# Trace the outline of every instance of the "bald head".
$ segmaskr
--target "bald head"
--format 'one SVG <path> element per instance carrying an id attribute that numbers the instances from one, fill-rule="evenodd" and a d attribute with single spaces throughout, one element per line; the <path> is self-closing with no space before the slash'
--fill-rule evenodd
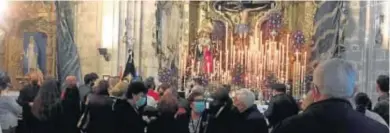
<path id="1" fill-rule="evenodd" d="M 355 85 L 357 74 L 353 67 L 350 63 L 345 60 L 340 59 L 336 58 L 333 58 L 319 64 L 314 71 L 313 78 L 313 82 L 316 86 L 318 89 L 319 93 L 328 97 L 341 98 L 351 98 L 353 95 L 355 91 Z"/>
<path id="2" fill-rule="evenodd" d="M 74 76 L 67 76 L 65 80 L 66 85 L 68 85 L 70 87 L 75 87 L 77 84 L 77 78 Z"/>

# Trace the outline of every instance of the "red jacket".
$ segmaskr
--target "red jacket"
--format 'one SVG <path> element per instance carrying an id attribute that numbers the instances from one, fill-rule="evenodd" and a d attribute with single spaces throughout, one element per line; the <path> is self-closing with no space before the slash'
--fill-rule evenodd
<path id="1" fill-rule="evenodd" d="M 159 94 L 152 89 L 149 89 L 147 95 L 153 97 L 155 101 L 159 101 L 160 96 L 159 95 Z"/>

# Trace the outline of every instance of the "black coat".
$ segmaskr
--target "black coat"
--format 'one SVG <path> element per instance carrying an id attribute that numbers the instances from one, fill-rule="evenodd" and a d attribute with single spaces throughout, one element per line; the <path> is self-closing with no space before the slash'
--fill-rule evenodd
<path id="1" fill-rule="evenodd" d="M 161 114 L 157 119 L 150 122 L 147 127 L 147 133 L 189 133 L 188 129 L 188 125 L 184 124 L 181 123 L 180 120 L 176 119 L 174 115 L 175 114 Z"/>
<path id="2" fill-rule="evenodd" d="M 66 88 L 64 94 L 65 92 L 64 97 L 62 101 L 64 115 L 63 124 L 64 129 L 65 133 L 79 133 L 80 130 L 78 129 L 77 124 L 81 115 L 80 105 L 80 101 L 79 92 L 78 88 Z"/>
<path id="3" fill-rule="evenodd" d="M 274 128 L 273 133 L 388 133 L 389 129 L 385 125 L 381 124 L 376 121 L 369 118 L 358 112 L 353 109 L 349 101 L 341 99 L 328 99 L 326 100 L 311 104 L 304 112 L 298 115 L 287 118 Z"/>
<path id="4" fill-rule="evenodd" d="M 87 107 L 89 111 L 90 119 L 87 130 L 88 133 L 111 133 L 116 132 L 116 125 L 115 114 L 112 107 L 114 100 L 108 96 L 104 95 L 103 95 L 92 94 L 88 95 L 88 100 Z"/>
<path id="5" fill-rule="evenodd" d="M 53 107 L 50 111 L 50 116 L 46 119 L 42 120 L 35 118 L 34 125 L 35 126 L 31 127 L 31 133 L 54 133 L 52 132 L 59 133 L 67 133 L 63 131 L 65 127 L 61 124 L 64 124 L 63 109 L 61 106 L 61 103 L 56 104 L 58 105 L 53 106 Z"/>
<path id="6" fill-rule="evenodd" d="M 232 133 L 233 131 L 234 123 L 237 118 L 237 113 L 233 111 L 231 104 L 223 106 L 217 108 L 212 115 L 210 115 L 208 122 L 207 133 Z M 219 112 L 218 114 L 219 110 L 221 110 L 220 113 Z"/>
<path id="7" fill-rule="evenodd" d="M 234 126 L 233 133 L 268 133 L 268 128 L 266 123 L 265 118 L 262 113 L 260 113 L 256 105 L 253 105 L 253 106 L 249 108 L 245 111 L 241 113 L 239 113 L 236 120 L 235 121 Z"/>
<path id="8" fill-rule="evenodd" d="M 21 119 L 18 123 L 18 131 L 23 131 L 21 132 L 27 133 L 31 132 L 32 128 L 36 122 L 36 121 L 31 112 L 31 108 L 29 104 L 29 102 L 33 102 L 39 90 L 39 86 L 37 85 L 33 85 L 29 84 L 25 86 L 24 86 L 20 92 L 17 101 L 22 107 L 23 108 L 22 117 L 22 121 Z"/>
<path id="9" fill-rule="evenodd" d="M 269 122 L 269 125 L 272 127 L 276 125 L 283 120 L 288 117 L 298 114 L 299 110 L 299 106 L 298 105 L 292 96 L 285 94 L 280 94 L 273 96 L 271 99 L 270 104 L 268 108 L 265 113 L 265 115 L 267 118 Z"/>
<path id="10" fill-rule="evenodd" d="M 191 118 L 191 114 L 192 110 L 190 110 L 183 114 L 177 115 L 176 116 L 176 120 L 179 122 L 178 127 L 183 127 L 186 129 L 180 129 L 184 132 L 182 133 L 189 133 L 190 131 L 189 127 L 191 126 L 195 127 L 197 123 L 192 123 Z M 209 116 L 205 110 L 201 115 L 200 119 L 199 128 L 198 126 L 199 133 L 205 133 L 208 127 L 208 124 Z"/>
<path id="11" fill-rule="evenodd" d="M 378 98 L 378 102 L 375 106 L 373 110 L 375 112 L 381 116 L 386 122 L 389 126 L 389 94 L 385 94 L 383 95 Z"/>
<path id="12" fill-rule="evenodd" d="M 114 133 L 143 133 L 145 132 L 146 124 L 142 117 L 142 112 L 143 108 L 142 107 L 138 109 L 134 107 L 124 99 L 117 99 L 115 104 L 114 107 L 115 116 L 117 124 L 117 132 Z"/>
<path id="13" fill-rule="evenodd" d="M 34 127 L 32 127 L 32 133 L 78 133 L 77 124 L 78 118 L 80 114 L 79 105 L 79 97 L 77 88 L 73 89 L 67 88 L 65 91 L 64 99 L 56 105 L 50 110 L 50 115 L 47 119 L 41 120 L 43 119 L 34 118 L 35 120 Z"/>
<path id="14" fill-rule="evenodd" d="M 30 123 L 33 123 L 34 117 L 33 117 L 31 112 L 31 108 L 29 104 L 31 102 L 33 102 L 39 90 L 39 86 L 35 85 L 27 84 L 29 85 L 24 86 L 22 90 L 20 92 L 19 96 L 17 100 L 18 103 L 22 106 L 23 110 L 22 116 L 24 121 L 27 125 L 32 126 Z"/>

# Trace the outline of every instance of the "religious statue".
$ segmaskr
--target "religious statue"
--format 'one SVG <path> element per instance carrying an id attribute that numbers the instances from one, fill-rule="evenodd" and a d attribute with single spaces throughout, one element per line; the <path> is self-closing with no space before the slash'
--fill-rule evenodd
<path id="1" fill-rule="evenodd" d="M 213 59 L 211 51 L 212 51 L 212 46 L 211 35 L 210 37 L 212 30 L 212 24 L 210 20 L 206 20 L 201 24 L 203 24 L 202 27 L 198 33 L 197 45 L 196 48 L 198 52 L 197 51 L 197 56 L 201 63 L 204 72 L 208 73 L 212 72 Z"/>
<path id="2" fill-rule="evenodd" d="M 225 1 L 221 2 L 216 2 L 213 7 L 217 9 L 216 10 L 222 11 L 224 13 L 228 14 L 233 23 L 236 24 L 234 32 L 240 36 L 242 38 L 246 38 L 250 28 L 249 27 L 249 23 L 251 22 L 248 22 L 249 13 L 256 11 L 260 11 L 271 8 L 273 6 L 274 6 L 273 2 L 269 1 L 250 1 L 246 2 L 234 1 Z"/>
<path id="3" fill-rule="evenodd" d="M 29 64 L 27 64 L 29 71 L 32 69 L 37 69 L 37 70 L 39 69 L 38 58 L 38 53 L 36 52 L 36 48 L 34 38 L 32 35 L 29 40 L 29 42 L 27 50 L 27 63 Z"/>

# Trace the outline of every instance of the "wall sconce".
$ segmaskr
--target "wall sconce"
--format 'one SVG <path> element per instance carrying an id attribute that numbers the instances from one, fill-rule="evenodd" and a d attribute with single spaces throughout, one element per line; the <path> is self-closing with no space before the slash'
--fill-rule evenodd
<path id="1" fill-rule="evenodd" d="M 109 54 L 107 48 L 98 48 L 99 54 L 103 56 L 105 60 L 106 61 L 110 61 L 111 54 Z"/>

